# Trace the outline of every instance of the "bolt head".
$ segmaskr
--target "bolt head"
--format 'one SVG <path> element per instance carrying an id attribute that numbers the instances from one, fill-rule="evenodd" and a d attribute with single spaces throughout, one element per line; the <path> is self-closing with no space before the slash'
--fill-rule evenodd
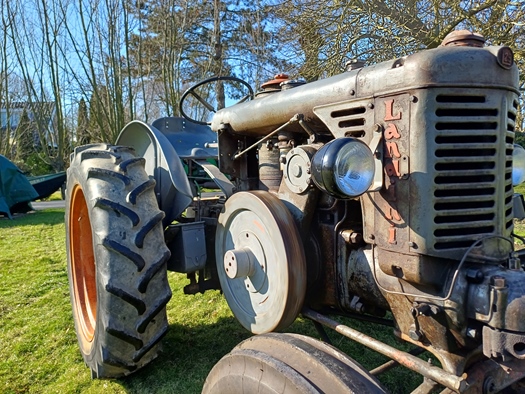
<path id="1" fill-rule="evenodd" d="M 418 342 L 422 339 L 422 335 L 420 331 L 415 329 L 410 329 L 408 333 L 409 337 L 413 340 Z"/>
<path id="2" fill-rule="evenodd" d="M 506 285 L 506 281 L 504 277 L 495 275 L 491 278 L 492 280 L 492 285 L 497 288 L 504 288 Z"/>
<path id="3" fill-rule="evenodd" d="M 413 324 L 409 327 L 408 332 L 408 336 L 413 340 L 418 342 L 422 340 L 423 336 L 423 334 L 415 324 Z M 414 313 L 414 311 L 412 311 L 413 316 L 417 316 Z M 411 308 L 414 309 L 416 308 Z"/>
<path id="4" fill-rule="evenodd" d="M 381 124 L 376 123 L 373 127 L 373 131 L 378 133 L 381 132 L 382 132 L 383 128 Z"/>

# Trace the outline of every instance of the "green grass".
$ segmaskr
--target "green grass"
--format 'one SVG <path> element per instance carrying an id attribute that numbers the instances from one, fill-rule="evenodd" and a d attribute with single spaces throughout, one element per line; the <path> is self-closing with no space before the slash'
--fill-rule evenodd
<path id="1" fill-rule="evenodd" d="M 152 364 L 125 379 L 113 380 L 91 380 L 89 370 L 84 364 L 77 345 L 70 305 L 66 270 L 64 212 L 58 209 L 16 216 L 15 220 L 0 219 L 0 393 L 199 393 L 207 374 L 218 360 L 249 335 L 235 320 L 218 290 L 192 296 L 184 295 L 182 289 L 188 282 L 183 274 L 168 273 L 173 296 L 168 305 L 169 331 L 163 342 L 163 352 Z M 384 357 L 337 334 L 328 332 L 334 343 L 369 369 L 373 368 L 386 361 Z M 403 368 L 397 368 L 380 378 L 393 393 L 409 393 L 422 381 L 421 377 Z M 348 324 L 380 339 L 395 345 L 390 329 L 367 323 L 351 322 Z M 289 331 L 317 336 L 310 322 L 298 318 Z"/>
<path id="2" fill-rule="evenodd" d="M 0 393 L 199 393 L 207 374 L 218 360 L 249 335 L 235 320 L 218 290 L 192 296 L 184 295 L 182 289 L 188 282 L 183 274 L 168 273 L 173 296 L 167 307 L 170 329 L 164 341 L 163 352 L 152 364 L 125 379 L 113 380 L 91 380 L 89 370 L 84 364 L 77 345 L 70 304 L 66 269 L 64 215 L 63 208 L 16 215 L 14 220 L 0 219 Z M 386 361 L 384 357 L 339 335 L 328 332 L 334 343 L 370 370 Z M 408 393 L 422 381 L 421 377 L 403 368 L 398 368 L 381 377 L 382 382 L 394 393 Z M 390 329 L 371 324 L 349 321 L 348 324 L 390 344 L 396 344 Z M 288 330 L 318 337 L 310 322 L 299 319 Z M 517 222 L 515 230 L 525 236 L 525 223 Z M 517 188 L 517 192 L 525 193 L 525 185 Z"/>
<path id="3" fill-rule="evenodd" d="M 57 201 L 62 200 L 62 198 L 61 191 L 59 190 L 55 192 L 47 199 L 50 201 Z"/>
<path id="4" fill-rule="evenodd" d="M 514 233 L 522 237 L 525 237 L 525 220 L 515 220 L 514 223 Z M 525 194 L 525 183 L 514 188 L 514 192 L 522 194 Z M 517 241 L 517 247 L 519 248 L 523 248 L 523 244 L 521 241 Z"/>
<path id="5" fill-rule="evenodd" d="M 55 192 L 48 197 L 40 200 L 38 201 L 57 201 L 62 200 L 62 195 L 60 190 L 59 190 Z"/>

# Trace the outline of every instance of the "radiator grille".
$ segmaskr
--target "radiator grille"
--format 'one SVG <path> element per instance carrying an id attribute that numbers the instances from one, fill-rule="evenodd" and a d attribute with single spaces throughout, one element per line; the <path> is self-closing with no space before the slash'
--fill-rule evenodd
<path id="1" fill-rule="evenodd" d="M 485 95 L 439 95 L 436 97 L 435 124 L 434 205 L 434 249 L 438 251 L 467 248 L 484 235 L 497 234 L 502 231 L 498 228 L 498 218 L 504 218 L 506 233 L 512 230 L 512 187 L 511 182 L 512 160 L 512 148 L 517 105 L 515 100 L 505 106 L 495 105 L 493 100 L 490 104 Z M 497 190 L 503 186 L 505 193 L 503 200 L 499 202 Z M 506 127 L 500 127 L 500 123 L 506 116 L 507 122 Z M 500 113 L 505 107 L 509 108 L 506 114 Z"/>

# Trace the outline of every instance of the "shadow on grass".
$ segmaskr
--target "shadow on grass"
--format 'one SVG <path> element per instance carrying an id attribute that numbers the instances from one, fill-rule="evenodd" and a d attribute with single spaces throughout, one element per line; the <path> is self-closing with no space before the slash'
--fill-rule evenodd
<path id="1" fill-rule="evenodd" d="M 206 377 L 217 361 L 234 348 L 237 344 L 251 336 L 233 317 L 231 318 L 222 318 L 213 324 L 201 326 L 183 326 L 176 324 L 170 325 L 170 330 L 163 341 L 163 351 L 158 358 L 145 368 L 126 378 L 118 381 L 128 393 L 136 394 L 149 392 L 162 393 L 200 393 Z M 327 332 L 334 345 L 369 370 L 386 362 L 387 358 L 332 331 Z M 417 387 L 422 381 L 422 377 L 404 368 L 395 368 L 379 378 L 392 394 L 400 394 L 409 393 Z M 300 318 L 285 332 L 292 332 L 310 336 L 319 339 L 319 335 L 310 321 Z M 369 323 L 352 321 L 351 325 L 369 335 L 377 337 L 378 330 L 383 331 L 386 337 L 391 333 L 391 329 Z"/>
<path id="2" fill-rule="evenodd" d="M 157 359 L 141 370 L 119 381 L 123 388 L 129 393 L 200 393 L 207 375 L 217 361 L 234 348 L 237 344 L 251 335 L 233 318 L 221 318 L 215 324 L 196 326 L 175 324 L 171 324 L 168 333 L 163 340 L 162 351 Z"/>

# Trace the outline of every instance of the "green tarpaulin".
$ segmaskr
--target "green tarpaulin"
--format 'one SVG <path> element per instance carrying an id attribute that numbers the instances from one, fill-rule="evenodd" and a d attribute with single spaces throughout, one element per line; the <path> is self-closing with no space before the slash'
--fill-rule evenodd
<path id="1" fill-rule="evenodd" d="M 7 215 L 10 219 L 13 213 L 22 212 L 27 212 L 31 208 L 29 204 L 31 200 L 37 199 L 38 194 L 21 171 L 10 161 L 4 156 L 0 155 L 0 215 Z"/>

